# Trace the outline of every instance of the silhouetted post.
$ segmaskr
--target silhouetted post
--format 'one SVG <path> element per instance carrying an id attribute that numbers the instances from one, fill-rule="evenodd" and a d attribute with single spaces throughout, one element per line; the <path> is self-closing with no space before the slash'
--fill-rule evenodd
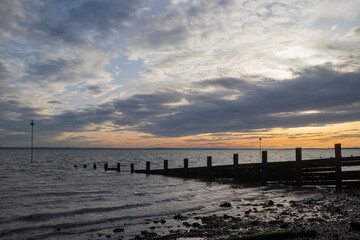
<path id="1" fill-rule="evenodd" d="M 233 164 L 234 162 L 233 171 L 233 178 L 236 180 L 240 179 L 239 178 L 239 167 L 238 154 L 233 154 Z"/>
<path id="2" fill-rule="evenodd" d="M 150 161 L 147 161 L 146 164 L 146 173 L 147 175 L 150 171 Z"/>
<path id="3" fill-rule="evenodd" d="M 33 119 L 30 124 L 31 126 L 31 164 L 33 161 L 33 130 L 34 124 L 35 126 Z"/>
<path id="4" fill-rule="evenodd" d="M 134 171 L 134 164 L 132 164 L 130 165 L 131 173 L 135 172 Z"/>
<path id="5" fill-rule="evenodd" d="M 336 180 L 336 188 L 339 189 L 342 187 L 341 171 L 343 170 L 341 169 L 342 163 L 341 146 L 341 144 L 335 144 L 335 162 Z"/>
<path id="6" fill-rule="evenodd" d="M 212 158 L 211 156 L 207 156 L 207 176 L 208 178 L 212 178 Z"/>
<path id="7" fill-rule="evenodd" d="M 261 152 L 262 152 L 261 148 L 261 144 L 262 138 L 259 138 L 259 159 L 261 156 Z"/>
<path id="8" fill-rule="evenodd" d="M 168 170 L 168 160 L 164 160 L 164 173 L 167 174 Z"/>
<path id="9" fill-rule="evenodd" d="M 267 151 L 262 151 L 262 157 L 263 177 L 262 175 L 263 179 L 263 183 L 266 184 L 267 184 L 268 167 L 267 160 L 268 160 L 267 157 Z"/>
<path id="10" fill-rule="evenodd" d="M 104 166 L 104 170 L 107 171 L 108 169 L 108 163 L 105 163 Z"/>
<path id="11" fill-rule="evenodd" d="M 296 148 L 296 184 L 297 186 L 301 186 L 302 185 L 302 181 L 301 176 L 302 175 L 301 170 L 302 153 L 302 148 Z"/>
<path id="12" fill-rule="evenodd" d="M 117 172 L 120 172 L 120 163 L 117 163 Z"/>
<path id="13" fill-rule="evenodd" d="M 188 171 L 188 158 L 185 158 L 184 161 L 184 176 L 187 177 Z"/>

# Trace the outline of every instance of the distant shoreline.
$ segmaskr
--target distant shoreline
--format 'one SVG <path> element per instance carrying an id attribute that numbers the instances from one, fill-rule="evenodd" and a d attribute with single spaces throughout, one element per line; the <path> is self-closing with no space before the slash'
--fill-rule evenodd
<path id="1" fill-rule="evenodd" d="M 260 150 L 257 148 L 101 148 L 81 147 L 35 147 L 32 149 L 42 150 Z M 265 148 L 261 150 L 293 150 L 296 148 Z M 0 147 L 0 149 L 31 149 L 30 147 Z M 303 148 L 303 150 L 331 150 L 334 148 Z M 344 149 L 360 149 L 360 147 L 351 147 L 349 148 L 341 148 Z"/>

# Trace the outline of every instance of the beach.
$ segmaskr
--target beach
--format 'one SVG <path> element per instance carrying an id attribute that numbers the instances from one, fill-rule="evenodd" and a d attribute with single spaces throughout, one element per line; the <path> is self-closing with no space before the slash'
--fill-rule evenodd
<path id="1" fill-rule="evenodd" d="M 187 215 L 178 215 L 174 216 L 178 225 L 183 228 L 175 230 L 170 230 L 169 234 L 158 235 L 155 229 L 162 228 L 165 223 L 156 220 L 150 223 L 146 223 L 147 226 L 134 239 L 160 239 L 165 240 L 185 238 L 186 239 L 225 239 L 232 237 L 231 239 L 341 239 L 360 239 L 360 228 L 357 224 L 360 220 L 360 211 L 359 207 L 360 191 L 351 189 L 337 191 L 330 189 L 325 189 L 315 188 L 311 190 L 317 193 L 308 198 L 297 201 L 282 199 L 282 201 L 268 199 L 265 203 L 249 203 L 239 206 L 230 202 L 218 203 L 225 209 L 223 215 L 218 214 L 205 216 L 193 214 Z M 264 237 L 254 237 L 254 234 L 265 233 L 278 233 L 277 237 L 272 238 L 270 236 Z M 176 226 L 166 226 L 170 228 L 176 228 Z"/>

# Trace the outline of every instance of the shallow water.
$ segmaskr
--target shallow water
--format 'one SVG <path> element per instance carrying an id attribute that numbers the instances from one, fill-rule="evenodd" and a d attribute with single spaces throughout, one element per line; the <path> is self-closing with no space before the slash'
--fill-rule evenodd
<path id="1" fill-rule="evenodd" d="M 194 214 L 202 215 L 213 214 L 222 214 L 225 210 L 219 207 L 219 203 L 229 201 L 235 206 L 246 206 L 247 203 L 264 202 L 268 199 L 278 200 L 303 198 L 317 193 L 309 191 L 289 188 L 245 187 L 221 183 L 139 174 L 130 174 L 129 165 L 134 162 L 136 169 L 145 168 L 145 161 L 151 161 L 152 168 L 162 168 L 164 159 L 169 159 L 169 168 L 183 166 L 183 158 L 189 158 L 189 166 L 206 166 L 206 156 L 213 156 L 213 165 L 232 164 L 232 153 L 239 153 L 239 163 L 260 162 L 259 150 L 120 150 L 70 149 L 38 149 L 34 151 L 34 162 L 30 164 L 29 149 L 0 149 L 0 212 L 0 239 L 25 239 L 29 237 L 36 239 L 77 239 L 92 238 L 97 239 L 113 233 L 113 229 L 119 227 L 126 231 L 118 234 L 126 239 L 133 237 L 155 220 L 165 219 L 167 223 L 154 230 L 162 234 L 178 224 L 171 218 L 178 213 L 185 215 Z M 278 161 L 295 160 L 295 150 L 268 150 L 269 161 Z M 334 157 L 333 150 L 303 150 L 303 159 Z M 110 167 L 115 167 L 117 162 L 121 163 L 121 172 L 103 170 L 103 165 L 107 161 Z M 343 149 L 343 156 L 360 155 L 360 150 Z M 93 162 L 97 164 L 98 169 L 92 169 Z M 88 168 L 82 168 L 85 163 Z M 79 165 L 75 169 L 74 164 Z"/>

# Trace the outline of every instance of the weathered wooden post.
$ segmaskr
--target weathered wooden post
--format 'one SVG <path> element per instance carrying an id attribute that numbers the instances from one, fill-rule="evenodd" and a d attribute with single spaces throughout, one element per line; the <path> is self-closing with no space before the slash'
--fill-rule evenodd
<path id="1" fill-rule="evenodd" d="M 150 172 L 150 161 L 147 161 L 146 164 L 146 174 L 149 174 Z"/>
<path id="2" fill-rule="evenodd" d="M 108 165 L 107 161 L 104 165 L 104 170 L 107 171 L 108 169 Z"/>
<path id="3" fill-rule="evenodd" d="M 339 189 L 342 187 L 342 179 L 341 174 L 342 168 L 341 170 L 342 164 L 341 146 L 341 144 L 335 144 L 335 166 L 336 184 L 336 188 Z"/>
<path id="4" fill-rule="evenodd" d="M 238 154 L 236 153 L 234 154 L 233 155 L 233 165 L 234 163 L 233 170 L 233 177 L 235 180 L 239 180 L 239 167 Z"/>
<path id="5" fill-rule="evenodd" d="M 267 155 L 267 151 L 262 151 L 262 179 L 264 184 L 267 184 L 268 172 Z"/>
<path id="6" fill-rule="evenodd" d="M 167 174 L 168 172 L 168 160 L 164 160 L 164 174 Z"/>
<path id="7" fill-rule="evenodd" d="M 134 165 L 133 162 L 130 166 L 130 168 L 131 170 L 130 169 L 131 173 L 134 173 Z"/>
<path id="8" fill-rule="evenodd" d="M 212 158 L 211 156 L 207 156 L 207 176 L 208 178 L 212 178 Z"/>
<path id="9" fill-rule="evenodd" d="M 184 161 L 184 177 L 187 177 L 188 173 L 188 158 L 185 158 Z"/>
<path id="10" fill-rule="evenodd" d="M 96 169 L 97 168 L 96 163 L 93 163 L 93 169 Z"/>
<path id="11" fill-rule="evenodd" d="M 117 163 L 117 172 L 120 172 L 120 163 Z"/>
<path id="12" fill-rule="evenodd" d="M 302 148 L 296 148 L 296 185 L 298 186 L 302 186 L 302 182 L 301 175 L 302 177 L 301 169 L 302 153 Z"/>

